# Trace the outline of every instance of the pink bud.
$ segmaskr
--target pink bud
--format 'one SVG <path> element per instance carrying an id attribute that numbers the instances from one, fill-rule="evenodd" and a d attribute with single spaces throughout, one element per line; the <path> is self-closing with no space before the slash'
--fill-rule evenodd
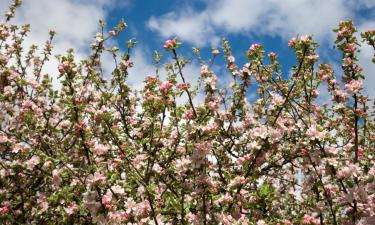
<path id="1" fill-rule="evenodd" d="M 61 65 L 59 65 L 58 68 L 58 70 L 60 73 L 64 73 L 65 71 L 64 67 Z"/>
<path id="2" fill-rule="evenodd" d="M 62 65 L 64 69 L 68 69 L 69 67 L 69 62 L 65 61 L 62 63 Z"/>
<path id="3" fill-rule="evenodd" d="M 167 50 L 171 50 L 177 47 L 177 43 L 176 40 L 172 39 L 173 40 L 168 40 L 166 41 L 164 46 L 162 47 Z"/>
<path id="4" fill-rule="evenodd" d="M 7 214 L 9 211 L 9 207 L 7 206 L 3 206 L 5 207 L 1 207 L 0 210 L 0 214 Z"/>
<path id="5" fill-rule="evenodd" d="M 5 30 L 1 32 L 1 36 L 4 38 L 7 38 L 9 36 L 9 32 Z"/>

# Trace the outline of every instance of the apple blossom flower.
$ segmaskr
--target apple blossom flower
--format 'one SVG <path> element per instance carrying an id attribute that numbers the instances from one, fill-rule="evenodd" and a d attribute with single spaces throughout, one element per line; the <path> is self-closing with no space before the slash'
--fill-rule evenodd
<path id="1" fill-rule="evenodd" d="M 102 155 L 107 153 L 110 148 L 109 146 L 101 144 L 99 144 L 95 146 L 95 151 L 98 155 Z"/>
<path id="2" fill-rule="evenodd" d="M 268 55 L 268 56 L 272 62 L 273 61 L 276 60 L 278 56 L 276 53 L 272 52 L 271 51 Z"/>
<path id="3" fill-rule="evenodd" d="M 357 169 L 358 168 L 354 165 L 352 164 L 347 166 L 346 166 L 337 171 L 337 174 L 336 174 L 339 179 L 342 179 L 347 178 L 351 176 L 356 173 Z"/>
<path id="4" fill-rule="evenodd" d="M 311 41 L 311 36 L 305 35 L 306 36 L 301 36 L 300 39 L 302 43 L 309 43 L 307 42 Z"/>
<path id="5" fill-rule="evenodd" d="M 303 218 L 302 224 L 309 224 L 320 225 L 320 221 L 316 218 L 310 215 L 305 215 Z"/>
<path id="6" fill-rule="evenodd" d="M 284 104 L 285 100 L 284 97 L 283 97 L 276 93 L 271 93 L 272 99 L 272 105 L 276 106 L 280 106 Z"/>
<path id="7" fill-rule="evenodd" d="M 208 76 L 210 73 L 209 67 L 206 65 L 202 65 L 200 71 L 201 76 L 204 77 Z"/>
<path id="8" fill-rule="evenodd" d="M 184 114 L 184 118 L 188 120 L 191 120 L 193 118 L 193 114 L 194 115 L 192 110 L 187 110 Z"/>
<path id="9" fill-rule="evenodd" d="M 40 212 L 44 212 L 48 210 L 49 206 L 46 195 L 43 193 L 38 192 L 37 195 L 38 196 L 37 203 L 40 209 Z"/>
<path id="10" fill-rule="evenodd" d="M 169 90 L 173 87 L 173 83 L 169 82 L 163 82 L 160 88 L 159 87 L 159 91 L 164 95 L 167 95 Z"/>
<path id="11" fill-rule="evenodd" d="M 103 174 L 99 172 L 95 172 L 93 176 L 91 176 L 91 182 L 94 183 L 98 183 L 102 182 L 106 180 L 106 178 Z"/>
<path id="12" fill-rule="evenodd" d="M 227 57 L 228 62 L 230 63 L 234 63 L 235 61 L 235 57 L 232 55 L 231 55 Z"/>
<path id="13" fill-rule="evenodd" d="M 97 43 L 103 42 L 104 40 L 102 33 L 98 33 L 100 32 L 96 33 L 95 38 L 95 39 Z"/>
<path id="14" fill-rule="evenodd" d="M 30 171 L 31 170 L 37 165 L 40 163 L 40 159 L 39 156 L 33 155 L 35 156 L 33 156 L 27 161 L 26 162 L 27 167 Z"/>
<path id="15" fill-rule="evenodd" d="M 72 202 L 74 203 L 70 203 L 67 207 L 64 208 L 65 212 L 69 215 L 73 215 L 74 214 L 78 211 L 78 207 L 77 207 L 76 203 Z"/>
<path id="16" fill-rule="evenodd" d="M 356 80 L 354 79 L 349 82 L 350 83 L 345 84 L 345 88 L 343 89 L 345 89 L 347 93 L 351 94 L 355 94 L 359 92 L 362 88 L 363 85 L 363 81 L 361 80 Z"/>
<path id="17" fill-rule="evenodd" d="M 357 49 L 357 47 L 352 43 L 351 43 L 347 45 L 344 51 L 344 52 L 349 53 L 354 53 Z"/>
<path id="18" fill-rule="evenodd" d="M 5 39 L 9 36 L 9 32 L 5 30 L 1 31 L 1 36 L 4 40 Z"/>
<path id="19" fill-rule="evenodd" d="M 164 46 L 162 47 L 167 50 L 167 51 L 175 49 L 178 47 L 179 43 L 176 43 L 178 42 L 174 39 L 171 39 L 166 41 Z"/>
<path id="20" fill-rule="evenodd" d="M 348 57 L 344 58 L 343 61 L 344 61 L 342 65 L 345 67 L 351 66 L 353 63 L 353 62 L 352 58 Z"/>
<path id="21" fill-rule="evenodd" d="M 217 49 L 213 49 L 212 51 L 212 55 L 216 56 L 220 54 L 220 51 Z"/>
<path id="22" fill-rule="evenodd" d="M 318 125 L 314 124 L 310 126 L 306 132 L 307 137 L 308 137 L 312 140 L 323 140 L 325 138 L 326 134 L 326 132 L 324 131 L 319 131 L 317 126 Z"/>
<path id="23" fill-rule="evenodd" d="M 112 197 L 112 193 L 110 192 L 106 192 L 108 193 L 102 196 L 102 201 L 101 199 L 103 206 L 104 204 L 107 209 L 111 207 Z"/>
<path id="24" fill-rule="evenodd" d="M 347 28 L 345 28 L 338 31 L 338 37 L 342 38 L 347 36 L 350 32 Z"/>
<path id="25" fill-rule="evenodd" d="M 300 149 L 301 155 L 305 155 L 309 150 L 307 148 L 302 148 L 301 151 Z"/>
<path id="26" fill-rule="evenodd" d="M 9 211 L 9 207 L 7 206 L 2 206 L 4 207 L 0 207 L 0 214 L 4 214 L 3 215 L 8 213 Z"/>
<path id="27" fill-rule="evenodd" d="M 306 59 L 311 60 L 309 61 L 315 62 L 319 60 L 319 55 L 315 54 L 311 55 L 306 56 Z"/>
<path id="28" fill-rule="evenodd" d="M 252 44 L 249 49 L 250 53 L 251 52 L 255 51 L 261 48 L 261 45 L 257 44 Z"/>
<path id="29" fill-rule="evenodd" d="M 111 188 L 112 191 L 117 194 L 124 194 L 125 193 L 125 189 L 119 185 L 113 185 Z"/>
<path id="30" fill-rule="evenodd" d="M 52 172 L 52 182 L 54 187 L 56 187 L 60 186 L 60 185 L 62 181 L 62 177 L 61 179 L 60 174 L 58 170 L 56 169 L 55 168 Z"/>
<path id="31" fill-rule="evenodd" d="M 289 40 L 288 45 L 289 48 L 294 47 L 297 42 L 297 38 L 295 37 L 293 37 Z"/>
<path id="32" fill-rule="evenodd" d="M 364 150 L 362 146 L 358 146 L 358 158 L 359 160 L 363 160 L 363 156 Z"/>
<path id="33" fill-rule="evenodd" d="M 266 126 L 259 126 L 261 127 L 257 127 L 253 129 L 252 130 L 252 134 L 254 137 L 258 137 L 264 139 L 268 136 L 268 134 Z"/>
<path id="34" fill-rule="evenodd" d="M 1 144 L 5 143 L 9 141 L 8 137 L 4 134 L 0 134 L 0 144 Z"/>
<path id="35" fill-rule="evenodd" d="M 263 220 L 258 220 L 256 224 L 257 225 L 267 225 L 267 223 Z"/>

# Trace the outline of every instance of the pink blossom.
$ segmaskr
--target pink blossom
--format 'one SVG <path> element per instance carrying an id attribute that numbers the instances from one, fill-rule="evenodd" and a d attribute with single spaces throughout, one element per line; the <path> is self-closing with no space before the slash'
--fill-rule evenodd
<path id="1" fill-rule="evenodd" d="M 257 225 L 267 225 L 267 223 L 263 220 L 258 220 L 256 224 Z"/>
<path id="2" fill-rule="evenodd" d="M 39 207 L 41 212 L 45 212 L 48 209 L 49 205 L 45 194 L 43 193 L 39 193 L 38 191 L 37 195 L 38 195 L 37 203 Z"/>
<path id="3" fill-rule="evenodd" d="M 191 110 L 189 110 L 184 113 L 184 118 L 188 120 L 191 120 L 193 117 L 193 111 Z"/>
<path id="4" fill-rule="evenodd" d="M 261 45 L 257 44 L 252 44 L 249 49 L 249 51 L 255 51 L 261 48 Z"/>
<path id="5" fill-rule="evenodd" d="M 295 46 L 296 42 L 297 44 L 297 39 L 298 38 L 294 37 L 293 38 L 292 37 L 288 43 L 288 47 L 290 47 L 290 48 L 294 46 Z"/>
<path id="6" fill-rule="evenodd" d="M 272 52 L 271 51 L 268 55 L 268 56 L 271 60 L 275 60 L 278 56 L 276 53 Z"/>
<path id="7" fill-rule="evenodd" d="M 352 65 L 353 61 L 352 58 L 348 57 L 347 57 L 343 59 L 343 65 L 344 67 L 348 67 L 348 66 Z"/>
<path id="8" fill-rule="evenodd" d="M 71 64 L 67 61 L 64 61 L 62 64 L 62 65 L 64 69 L 65 70 L 69 69 L 70 65 Z"/>
<path id="9" fill-rule="evenodd" d="M 217 216 L 217 220 L 221 223 L 219 224 L 228 225 L 232 224 L 233 217 L 231 215 L 223 214 L 224 213 L 220 214 Z"/>
<path id="10" fill-rule="evenodd" d="M 163 47 L 164 49 L 169 50 L 175 49 L 177 47 L 177 43 L 175 39 L 171 39 L 173 40 L 168 40 L 166 41 L 164 46 Z"/>
<path id="11" fill-rule="evenodd" d="M 124 194 L 125 193 L 125 189 L 123 188 L 119 185 L 115 185 L 111 187 L 111 189 L 114 193 L 119 194 Z"/>
<path id="12" fill-rule="evenodd" d="M 99 144 L 95 146 L 95 152 L 100 155 L 106 154 L 108 152 L 109 148 L 107 145 Z"/>
<path id="13" fill-rule="evenodd" d="M 314 55 L 310 55 L 306 57 L 307 59 L 314 62 L 314 61 L 318 61 L 319 59 L 319 55 L 315 54 Z"/>
<path id="14" fill-rule="evenodd" d="M 262 56 L 257 54 L 262 54 L 261 49 L 262 46 L 258 44 L 255 44 L 251 45 L 248 51 L 248 56 L 251 57 L 258 56 Z"/>
<path id="15" fill-rule="evenodd" d="M 205 77 L 206 76 L 210 74 L 210 71 L 208 66 L 206 65 L 202 65 L 204 66 L 201 66 L 200 72 L 201 76 Z"/>
<path id="16" fill-rule="evenodd" d="M 0 64 L 6 65 L 7 64 L 9 59 L 8 58 L 7 56 L 0 54 Z"/>
<path id="17" fill-rule="evenodd" d="M 5 134 L 0 134 L 0 144 L 8 142 L 9 140 Z"/>
<path id="18" fill-rule="evenodd" d="M 344 28 L 339 31 L 338 32 L 338 37 L 342 38 L 348 35 L 349 34 L 349 30 L 346 28 Z"/>
<path id="19" fill-rule="evenodd" d="M 4 29 L 1 33 L 2 38 L 4 39 L 8 37 L 9 36 L 9 32 L 5 30 Z"/>
<path id="20" fill-rule="evenodd" d="M 266 126 L 259 126 L 261 127 L 257 127 L 252 130 L 252 134 L 256 137 L 258 137 L 264 139 L 268 136 L 268 134 Z"/>
<path id="21" fill-rule="evenodd" d="M 302 148 L 301 151 L 301 155 L 302 155 L 306 154 L 309 150 L 306 148 Z"/>
<path id="22" fill-rule="evenodd" d="M 92 184 L 93 183 L 101 182 L 106 180 L 106 178 L 103 174 L 99 172 L 95 172 L 93 176 L 91 182 L 92 180 Z"/>
<path id="23" fill-rule="evenodd" d="M 285 100 L 283 97 L 276 93 L 271 93 L 272 99 L 272 104 L 276 106 L 282 106 L 280 105 L 284 104 Z"/>
<path id="24" fill-rule="evenodd" d="M 108 193 L 102 196 L 102 202 L 105 206 L 106 208 L 110 208 L 111 206 L 112 199 L 112 195 L 111 192 L 108 192 Z"/>
<path id="25" fill-rule="evenodd" d="M 2 206 L 4 207 L 0 207 L 0 214 L 7 214 L 9 211 L 9 207 L 7 206 Z"/>
<path id="26" fill-rule="evenodd" d="M 349 82 L 350 83 L 345 84 L 345 88 L 344 88 L 347 92 L 347 93 L 351 94 L 355 94 L 357 93 L 361 90 L 363 85 L 363 81 L 361 80 L 356 80 L 354 79 Z"/>
<path id="27" fill-rule="evenodd" d="M 351 44 L 348 44 L 344 51 L 347 53 L 354 53 L 357 49 L 357 48 L 353 43 L 349 43 Z"/>
<path id="28" fill-rule="evenodd" d="M 58 68 L 58 70 L 60 73 L 64 73 L 65 71 L 64 67 L 61 65 L 59 65 Z"/>
<path id="29" fill-rule="evenodd" d="M 284 225 L 293 225 L 291 221 L 286 219 L 286 220 L 283 221 Z"/>
<path id="30" fill-rule="evenodd" d="M 337 176 L 340 180 L 341 179 L 347 178 L 351 176 L 355 173 L 357 169 L 355 165 L 351 164 L 352 165 L 346 166 L 342 168 L 338 171 L 337 172 Z"/>
<path id="31" fill-rule="evenodd" d="M 74 203 L 70 203 L 65 209 L 64 207 L 65 212 L 69 215 L 71 215 L 75 214 L 78 210 L 78 209 L 77 205 L 73 202 Z"/>
<path id="32" fill-rule="evenodd" d="M 320 131 L 318 130 L 316 125 L 314 124 L 309 127 L 309 128 L 306 132 L 307 137 L 308 137 L 312 140 L 320 140 L 324 139 L 324 138 L 326 134 L 326 132 L 324 131 Z"/>
<path id="33" fill-rule="evenodd" d="M 300 39 L 302 43 L 306 43 L 310 41 L 311 39 L 311 37 L 307 35 L 303 36 L 302 35 Z"/>
<path id="34" fill-rule="evenodd" d="M 359 146 L 358 149 L 358 159 L 361 160 L 363 159 L 363 156 L 364 150 L 362 146 Z"/>
<path id="35" fill-rule="evenodd" d="M 212 52 L 213 55 L 216 56 L 220 54 L 220 51 L 217 49 L 213 49 Z"/>
<path id="36" fill-rule="evenodd" d="M 234 63 L 235 61 L 235 57 L 231 55 L 227 57 L 228 62 L 230 63 Z"/>
<path id="37" fill-rule="evenodd" d="M 173 87 L 173 83 L 169 82 L 164 82 L 159 89 L 160 92 L 164 95 L 166 95 L 171 88 Z"/>
<path id="38" fill-rule="evenodd" d="M 315 225 L 320 225 L 320 221 L 316 218 L 310 215 L 305 215 L 303 218 L 302 224 L 311 224 L 311 223 Z"/>
<path id="39" fill-rule="evenodd" d="M 40 159 L 39 156 L 34 155 L 34 156 L 27 161 L 26 162 L 27 168 L 31 170 L 37 165 L 40 163 Z"/>
<path id="40" fill-rule="evenodd" d="M 52 172 L 52 182 L 54 187 L 58 187 L 61 183 L 62 181 L 62 177 L 61 179 L 60 174 L 58 170 L 56 169 L 55 168 Z"/>
<path id="41" fill-rule="evenodd" d="M 191 160 L 186 158 L 183 158 L 175 160 L 176 171 L 180 176 L 185 174 L 185 173 L 189 168 L 190 163 L 191 165 Z"/>
<path id="42" fill-rule="evenodd" d="M 179 91 L 184 91 L 188 89 L 189 88 L 189 84 L 187 83 L 182 83 L 177 85 L 177 89 L 181 90 Z"/>
<path id="43" fill-rule="evenodd" d="M 219 107 L 217 103 L 212 101 L 210 101 L 209 103 L 208 101 L 208 106 L 209 106 L 211 110 L 217 110 Z"/>

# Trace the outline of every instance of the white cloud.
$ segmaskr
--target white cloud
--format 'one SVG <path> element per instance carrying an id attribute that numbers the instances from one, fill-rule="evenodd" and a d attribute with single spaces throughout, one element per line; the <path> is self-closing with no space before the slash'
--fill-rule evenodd
<path id="1" fill-rule="evenodd" d="M 364 84 L 365 88 L 365 93 L 369 95 L 371 98 L 375 98 L 375 64 L 371 61 L 374 56 L 374 49 L 370 46 L 364 43 L 363 43 L 360 49 L 359 58 L 360 65 L 363 67 L 363 73 L 365 76 L 365 80 Z M 374 29 L 374 25 L 375 23 L 369 22 L 363 24 L 357 29 L 361 32 L 365 31 L 369 29 Z"/>
<path id="2" fill-rule="evenodd" d="M 352 16 L 350 9 L 342 0 L 315 0 L 317 1 L 303 0 L 298 1 L 290 0 L 220 0 L 216 1 L 210 0 L 206 0 L 207 8 L 202 11 L 194 11 L 190 9 L 171 12 L 159 18 L 153 17 L 149 20 L 148 25 L 151 29 L 157 31 L 164 37 L 169 37 L 175 35 L 181 36 L 181 38 L 197 45 L 212 44 L 212 39 L 218 39 L 218 31 L 247 34 L 266 34 L 274 36 L 280 36 L 287 39 L 299 33 L 301 34 L 310 33 L 316 35 L 319 40 L 332 33 L 331 30 L 335 27 L 339 20 L 346 19 Z"/>
<path id="3" fill-rule="evenodd" d="M 26 52 L 30 44 L 36 44 L 42 50 L 45 42 L 48 38 L 49 29 L 57 32 L 53 44 L 54 47 L 52 53 L 53 55 L 62 54 L 66 54 L 66 49 L 73 48 L 75 51 L 76 62 L 87 57 L 90 53 L 90 45 L 93 41 L 93 36 L 99 29 L 98 21 L 105 18 L 110 8 L 115 4 L 117 0 L 52 0 L 38 0 L 38 1 L 24 0 L 20 8 L 16 9 L 16 16 L 12 23 L 21 24 L 31 24 L 31 31 L 25 40 L 24 47 Z M 50 61 L 44 68 L 43 73 L 49 73 L 52 77 L 56 78 L 58 61 L 52 56 Z M 10 1 L 5 2 L 1 1 L 0 7 L 6 9 Z M 58 79 L 54 79 L 54 86 L 59 87 Z M 111 63 L 111 61 L 107 61 L 104 63 Z"/>
<path id="4" fill-rule="evenodd" d="M 146 47 L 139 45 L 135 47 L 135 48 L 131 55 L 131 60 L 134 64 L 133 68 L 129 69 L 129 75 L 127 81 L 128 84 L 134 88 L 138 89 L 139 90 L 143 88 L 143 83 L 146 77 L 149 76 L 155 75 L 155 68 L 152 64 L 150 56 L 150 60 L 148 60 L 147 53 L 148 51 L 144 48 Z M 148 54 L 149 55 L 151 56 L 151 54 Z"/>
<path id="5" fill-rule="evenodd" d="M 151 29 L 156 30 L 164 37 L 177 36 L 183 40 L 185 40 L 195 44 L 197 46 L 201 46 L 208 43 L 214 45 L 215 45 L 219 42 L 219 38 L 213 35 L 214 33 L 213 28 L 209 24 L 209 15 L 202 13 L 196 13 L 190 9 L 186 9 L 178 14 L 174 12 L 169 13 L 161 17 L 162 18 L 151 17 L 149 21 L 148 20 L 148 25 Z"/>
<path id="6" fill-rule="evenodd" d="M 285 40 L 297 34 L 313 34 L 315 40 L 321 43 L 327 43 L 331 46 L 333 43 L 335 35 L 332 31 L 337 25 L 340 20 L 354 19 L 356 23 L 360 25 L 361 29 L 365 27 L 374 29 L 375 19 L 367 18 L 360 14 L 360 10 L 366 10 L 371 14 L 375 14 L 375 2 L 370 0 L 297 0 L 222 0 L 205 0 L 206 8 L 202 10 L 195 11 L 190 8 L 170 12 L 160 17 L 151 17 L 148 23 L 148 27 L 153 30 L 158 32 L 163 38 L 169 38 L 176 35 L 185 41 L 201 47 L 216 44 L 213 40 L 218 40 L 221 33 L 252 35 L 261 35 L 278 36 Z M 375 85 L 375 78 L 370 73 L 375 71 L 374 64 L 371 63 L 372 51 L 369 47 L 363 47 L 359 57 L 363 63 L 365 75 L 367 74 L 365 83 L 366 89 L 370 96 L 375 97 L 375 89 L 370 87 Z"/>
<path id="7" fill-rule="evenodd" d="M 27 23 L 31 25 L 31 32 L 25 41 L 24 46 L 26 50 L 32 44 L 38 45 L 41 51 L 45 42 L 48 38 L 48 32 L 52 29 L 57 33 L 53 42 L 54 47 L 52 55 L 65 54 L 67 49 L 71 48 L 75 49 L 75 56 L 77 62 L 87 57 L 91 51 L 89 47 L 93 41 L 93 37 L 99 29 L 98 23 L 99 19 L 105 19 L 110 8 L 115 6 L 129 4 L 131 1 L 105 0 L 45 0 L 31 1 L 25 0 L 21 6 L 16 12 L 16 17 L 12 22 L 18 24 L 25 24 Z M 134 67 L 129 70 L 129 75 L 127 81 L 130 86 L 139 90 L 143 87 L 143 82 L 147 76 L 155 74 L 155 68 L 151 60 L 151 52 L 143 45 L 137 45 L 131 55 L 131 59 L 134 63 Z M 105 52 L 101 58 L 104 76 L 108 78 L 115 65 L 111 54 Z M 193 84 L 197 81 L 199 74 L 199 65 L 194 63 L 187 65 L 184 71 L 187 80 Z M 43 73 L 49 73 L 52 77 L 56 78 L 58 61 L 52 57 L 50 62 L 45 65 Z M 163 68 L 161 68 L 160 79 L 165 80 L 166 74 Z M 0 7 L 6 9 L 9 2 L 0 1 Z M 115 40 L 111 40 L 107 46 L 114 46 L 119 44 Z M 59 81 L 54 78 L 54 83 L 55 87 L 59 88 Z M 202 103 L 202 98 L 199 94 L 197 101 Z M 185 99 L 184 96 L 181 99 L 182 103 Z"/>

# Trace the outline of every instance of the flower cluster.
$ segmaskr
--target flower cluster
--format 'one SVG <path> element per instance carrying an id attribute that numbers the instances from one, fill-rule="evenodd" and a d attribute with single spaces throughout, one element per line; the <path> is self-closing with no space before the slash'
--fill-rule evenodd
<path id="1" fill-rule="evenodd" d="M 123 21 L 109 34 L 100 33 L 95 36 L 92 56 L 78 63 L 72 51 L 58 58 L 60 63 L 57 70 L 45 75 L 40 72 L 52 54 L 50 40 L 44 49 L 45 63 L 32 53 L 29 60 L 21 50 L 22 43 L 12 42 L 19 30 L 27 32 L 28 28 L 10 24 L 10 19 L 0 24 L 0 39 L 4 41 L 0 46 L 0 157 L 0 224 L 233 224 L 286 225 L 297 224 L 373 224 L 375 213 L 375 168 L 374 163 L 375 123 L 373 101 L 362 93 L 363 76 L 356 56 L 358 49 L 353 22 L 349 21 L 340 23 L 336 43 L 342 54 L 343 80 L 336 79 L 333 67 L 326 63 L 320 63 L 316 50 L 318 46 L 310 35 L 293 38 L 288 42 L 297 59 L 297 65 L 285 76 L 280 73 L 277 53 L 268 53 L 270 61 L 262 59 L 265 51 L 261 45 L 254 44 L 247 50 L 248 62 L 238 66 L 228 41 L 224 40 L 222 51 L 226 63 L 225 68 L 233 78 L 228 87 L 219 87 L 213 58 L 219 55 L 217 48 L 213 51 L 209 62 L 199 55 L 202 64 L 198 86 L 191 85 L 185 69 L 188 62 L 177 50 L 180 44 L 175 40 L 168 40 L 163 47 L 171 53 L 172 59 L 165 62 L 165 80 L 156 75 L 146 77 L 142 90 L 134 90 L 126 79 L 133 64 L 130 53 L 135 44 L 132 40 L 127 43 L 128 50 L 121 54 L 119 49 L 109 46 L 108 40 L 127 26 Z M 101 67 L 101 54 L 107 50 L 113 53 L 118 64 L 107 81 Z M 327 86 L 329 98 L 322 104 L 318 91 L 323 83 Z M 363 34 L 366 43 L 373 45 L 373 31 Z M 12 18 L 19 1 L 15 0 L 7 17 Z M 54 87 L 51 77 L 58 77 L 59 87 Z M 252 93 L 258 93 L 258 99 L 249 102 Z M 200 104 L 194 98 L 204 96 Z M 252 88 L 250 80 L 256 82 Z"/>

